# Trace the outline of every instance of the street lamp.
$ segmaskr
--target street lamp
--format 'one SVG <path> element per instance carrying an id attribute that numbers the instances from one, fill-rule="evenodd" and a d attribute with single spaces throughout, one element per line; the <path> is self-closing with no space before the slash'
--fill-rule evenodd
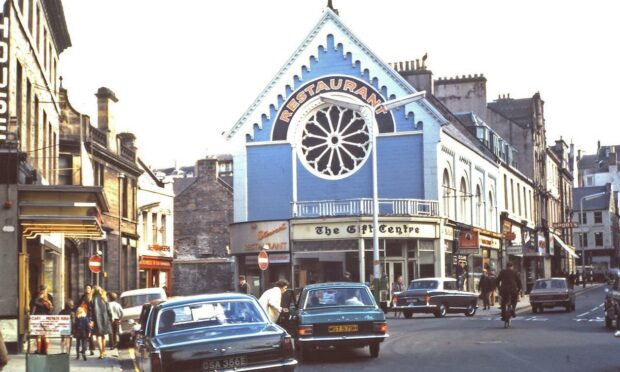
<path id="1" fill-rule="evenodd" d="M 373 274 L 376 279 L 381 279 L 381 271 L 379 251 L 378 220 L 378 211 L 379 207 L 378 194 L 377 150 L 376 143 L 377 143 L 378 127 L 376 120 L 376 110 L 381 107 L 388 111 L 393 109 L 419 100 L 425 98 L 426 91 L 420 91 L 415 93 L 387 101 L 373 107 L 369 104 L 345 101 L 340 99 L 325 97 L 321 97 L 322 102 L 353 110 L 359 112 L 365 120 L 370 123 L 370 132 L 372 151 L 372 163 L 373 175 L 372 179 L 373 197 L 373 219 L 372 223 L 373 229 Z M 365 280 L 362 276 L 361 281 Z"/>
<path id="2" fill-rule="evenodd" d="M 583 233 L 582 229 L 583 223 L 583 204 L 584 200 L 590 200 L 601 196 L 606 195 L 606 191 L 584 196 L 580 198 L 580 213 L 579 217 L 580 235 L 579 234 L 582 253 L 581 261 L 582 259 L 582 286 L 584 289 L 586 285 L 585 278 L 585 248 L 583 242 Z"/>

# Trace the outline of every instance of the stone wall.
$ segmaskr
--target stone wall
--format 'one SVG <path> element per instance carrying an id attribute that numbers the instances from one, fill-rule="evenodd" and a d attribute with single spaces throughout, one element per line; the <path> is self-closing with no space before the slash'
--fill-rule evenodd
<path id="1" fill-rule="evenodd" d="M 207 260 L 196 260 L 194 261 L 175 261 L 173 265 L 173 275 L 172 294 L 176 296 L 183 296 L 207 293 L 213 293 L 230 291 L 234 290 L 234 284 L 233 279 L 234 273 L 233 262 L 210 262 Z"/>

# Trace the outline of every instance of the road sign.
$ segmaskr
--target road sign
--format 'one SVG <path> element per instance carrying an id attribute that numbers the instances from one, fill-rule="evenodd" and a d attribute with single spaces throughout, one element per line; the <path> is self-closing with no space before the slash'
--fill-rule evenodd
<path id="1" fill-rule="evenodd" d="M 101 271 L 102 261 L 102 257 L 97 255 L 96 255 L 89 257 L 89 267 L 90 271 L 94 273 L 98 273 Z"/>
<path id="2" fill-rule="evenodd" d="M 265 270 L 267 269 L 269 265 L 269 261 L 267 252 L 263 250 L 261 250 L 258 255 L 258 265 L 260 269 L 261 270 Z"/>

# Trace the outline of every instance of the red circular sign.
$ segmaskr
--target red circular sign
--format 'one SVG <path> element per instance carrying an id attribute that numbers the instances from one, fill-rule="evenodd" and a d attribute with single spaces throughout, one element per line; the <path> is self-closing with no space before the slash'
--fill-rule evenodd
<path id="1" fill-rule="evenodd" d="M 265 270 L 268 268 L 269 264 L 268 255 L 266 251 L 262 250 L 261 250 L 258 255 L 258 265 L 261 270 Z"/>
<path id="2" fill-rule="evenodd" d="M 94 255 L 96 256 L 91 256 L 89 259 L 89 267 L 90 271 L 94 273 L 98 273 L 101 271 L 102 261 L 102 257 L 100 256 Z"/>

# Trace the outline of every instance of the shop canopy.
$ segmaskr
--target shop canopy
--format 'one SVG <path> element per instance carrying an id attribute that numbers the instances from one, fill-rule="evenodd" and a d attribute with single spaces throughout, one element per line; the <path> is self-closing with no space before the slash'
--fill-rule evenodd
<path id="1" fill-rule="evenodd" d="M 567 244 L 558 236 L 554 234 L 551 234 L 558 243 L 569 255 L 575 258 L 579 258 L 579 257 L 575 252 L 575 248 Z"/>
<path id="2" fill-rule="evenodd" d="M 41 234 L 62 233 L 67 237 L 98 239 L 104 236 L 101 213 L 109 211 L 109 206 L 101 187 L 69 185 L 18 185 L 20 214 L 19 218 L 24 238 L 32 239 Z"/>

